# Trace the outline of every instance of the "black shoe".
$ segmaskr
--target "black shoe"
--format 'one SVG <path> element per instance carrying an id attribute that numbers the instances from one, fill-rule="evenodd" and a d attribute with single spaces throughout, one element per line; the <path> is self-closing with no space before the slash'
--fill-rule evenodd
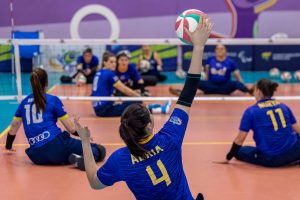
<path id="1" fill-rule="evenodd" d="M 82 156 L 75 154 L 71 154 L 69 157 L 69 163 L 75 165 L 75 167 L 81 170 L 81 171 L 85 171 L 84 160 L 83 156 Z"/>
<path id="2" fill-rule="evenodd" d="M 196 199 L 197 200 L 204 200 L 204 197 L 202 193 L 199 193 Z"/>
<path id="3" fill-rule="evenodd" d="M 105 159 L 106 155 L 106 151 L 105 147 L 99 144 L 97 144 L 97 146 L 100 152 L 100 155 L 99 162 L 101 162 Z"/>

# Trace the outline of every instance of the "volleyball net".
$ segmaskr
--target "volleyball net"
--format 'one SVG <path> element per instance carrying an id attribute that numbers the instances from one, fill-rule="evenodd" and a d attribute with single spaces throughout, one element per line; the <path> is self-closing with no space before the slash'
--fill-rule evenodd
<path id="1" fill-rule="evenodd" d="M 31 70 L 39 67 L 44 69 L 48 72 L 49 78 L 49 92 L 59 96 L 63 100 L 72 100 L 93 101 L 97 100 L 126 101 L 158 101 L 171 100 L 175 101 L 178 98 L 164 92 L 160 92 L 164 95 L 148 97 L 130 98 L 132 97 L 91 97 L 91 86 L 77 87 L 73 84 L 62 84 L 59 78 L 63 75 L 70 75 L 76 72 L 77 57 L 81 55 L 86 48 L 92 48 L 93 54 L 99 58 L 100 64 L 102 55 L 105 51 L 109 51 L 115 54 L 123 50 L 128 50 L 131 55 L 130 62 L 136 64 L 142 52 L 142 45 L 150 45 L 152 50 L 158 52 L 164 64 L 163 68 L 165 73 L 169 74 L 168 78 L 172 80 L 167 84 L 183 83 L 183 80 L 178 79 L 175 75 L 175 71 L 183 69 L 187 71 L 191 57 L 192 46 L 184 45 L 177 39 L 121 39 L 117 40 L 99 39 L 13 39 L 0 39 L 0 100 L 16 100 L 20 101 L 25 96 L 31 93 L 30 83 L 29 79 Z M 296 63 L 300 63 L 300 39 L 268 39 L 209 39 L 206 46 L 204 56 L 204 60 L 214 55 L 214 46 L 217 44 L 223 44 L 227 46 L 228 50 L 228 55 L 236 60 L 240 70 L 250 72 L 250 82 L 254 82 L 260 78 L 268 78 L 268 70 L 274 67 L 278 68 L 282 71 L 294 71 L 300 68 Z M 217 96 L 203 96 L 195 98 L 195 101 L 231 101 L 253 100 L 253 97 Z M 299 100 L 300 96 L 296 95 L 291 95 L 287 92 L 285 96 L 278 96 L 277 98 L 283 100 Z M 280 77 L 272 77 L 273 80 L 280 81 Z"/>

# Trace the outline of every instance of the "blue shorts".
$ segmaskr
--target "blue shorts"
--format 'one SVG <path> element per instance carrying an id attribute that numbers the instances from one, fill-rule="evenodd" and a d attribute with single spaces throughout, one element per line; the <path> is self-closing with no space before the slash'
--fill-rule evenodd
<path id="1" fill-rule="evenodd" d="M 97 116 L 100 117 L 116 117 L 121 116 L 124 110 L 129 106 L 136 103 L 140 104 L 143 102 L 138 102 L 128 101 L 120 104 L 115 104 L 115 102 L 109 102 L 102 106 L 97 107 L 99 108 L 94 108 L 94 110 Z"/>
<path id="2" fill-rule="evenodd" d="M 83 155 L 81 140 L 76 139 L 72 138 L 68 132 L 64 131 L 56 136 L 53 140 L 49 141 L 48 143 L 40 147 L 36 148 L 29 148 L 25 151 L 28 156 L 32 162 L 38 165 L 60 165 L 69 164 L 69 163 L 68 159 L 70 155 L 74 153 L 74 154 Z M 97 144 L 91 144 L 93 154 L 96 161 L 99 161 L 101 158 L 101 152 Z"/>
<path id="3" fill-rule="evenodd" d="M 278 167 L 290 165 L 294 163 L 296 163 L 300 161 L 300 139 L 298 139 L 298 140 L 292 148 L 285 152 L 281 154 L 277 155 L 267 155 L 262 153 L 258 151 L 256 147 L 246 146 L 241 147 L 236 158 L 237 159 L 241 161 L 242 161 L 257 165 L 261 165 L 267 167 Z"/>
<path id="4" fill-rule="evenodd" d="M 243 92 L 249 92 L 249 90 L 243 83 L 236 81 L 229 81 L 222 83 L 216 83 L 211 81 L 207 81 L 201 80 L 198 87 L 201 90 L 206 94 L 221 94 L 228 95 L 235 91 L 235 90 L 239 90 Z"/>

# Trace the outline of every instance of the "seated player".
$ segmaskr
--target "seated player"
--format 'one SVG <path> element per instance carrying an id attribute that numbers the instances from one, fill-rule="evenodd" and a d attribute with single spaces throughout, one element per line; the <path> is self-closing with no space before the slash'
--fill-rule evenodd
<path id="1" fill-rule="evenodd" d="M 74 79 L 77 85 L 80 86 L 85 84 L 86 83 L 90 84 L 91 82 L 92 84 L 93 80 L 95 74 L 98 69 L 99 61 L 97 56 L 93 55 L 92 49 L 88 48 L 83 52 L 83 54 L 77 58 L 77 72 L 72 76 L 71 77 L 67 76 L 62 76 L 61 78 L 61 82 L 66 83 L 71 83 L 73 80 Z"/>
<path id="2" fill-rule="evenodd" d="M 138 68 L 141 73 L 143 80 L 144 78 L 145 86 L 153 86 L 157 84 L 157 82 L 162 82 L 164 81 L 168 78 L 160 72 L 162 72 L 163 68 L 162 69 L 163 64 L 159 55 L 157 52 L 152 52 L 152 51 L 149 45 L 143 45 L 142 48 L 142 54 L 139 59 L 138 64 Z"/>
<path id="3" fill-rule="evenodd" d="M 198 88 L 206 94 L 219 94 L 228 95 L 237 90 L 248 93 L 252 95 L 254 89 L 248 89 L 246 85 L 244 85 L 238 69 L 235 62 L 231 58 L 227 57 L 226 53 L 227 51 L 225 46 L 221 44 L 218 44 L 215 49 L 216 56 L 208 59 L 205 69 L 206 76 L 206 80 L 201 80 Z M 170 92 L 176 96 L 181 91 L 173 87 L 170 87 Z M 232 72 L 236 80 L 237 81 L 231 81 L 231 76 Z"/>
<path id="4" fill-rule="evenodd" d="M 235 91 L 235 90 L 239 90 L 243 92 L 251 93 L 251 91 L 244 85 L 238 69 L 236 63 L 232 59 L 227 56 L 227 51 L 225 46 L 221 44 L 218 44 L 215 49 L 216 56 L 212 57 L 207 60 L 206 69 L 207 80 L 201 80 L 199 85 L 199 89 L 203 91 L 206 94 L 223 94 L 228 95 Z M 236 80 L 237 81 L 231 81 L 231 76 L 232 72 Z"/>
<path id="5" fill-rule="evenodd" d="M 190 37 L 194 45 L 191 64 L 183 90 L 171 116 L 164 126 L 157 134 L 153 134 L 154 123 L 153 122 L 153 117 L 147 108 L 140 104 L 132 104 L 125 110 L 121 118 L 121 123 L 119 127 L 119 132 L 121 137 L 125 143 L 126 147 L 119 149 L 112 154 L 103 166 L 99 169 L 94 160 L 90 148 L 90 133 L 87 127 L 83 128 L 78 122 L 78 118 L 75 122 L 77 131 L 81 138 L 84 151 L 84 158 L 76 162 L 84 162 L 88 179 L 93 189 L 102 189 L 119 181 L 125 181 L 129 188 L 134 194 L 136 199 L 150 200 L 159 199 L 182 200 L 193 200 L 183 168 L 182 159 L 182 145 L 189 118 L 190 107 L 196 93 L 198 84 L 200 80 L 200 75 L 202 68 L 201 63 L 204 46 L 211 31 L 212 25 L 208 20 L 204 19 L 198 26 L 194 33 L 190 33 L 186 28 L 186 32 Z M 202 193 L 196 199 L 203 199 Z"/>
<path id="6" fill-rule="evenodd" d="M 300 160 L 300 141 L 299 137 L 300 133 L 300 128 L 290 108 L 286 105 L 272 98 L 274 91 L 276 91 L 278 84 L 267 79 L 262 79 L 257 82 L 254 92 L 257 103 L 250 107 L 245 111 L 241 120 L 240 131 L 233 143 L 231 150 L 227 155 L 225 161 L 220 163 L 227 163 L 234 157 L 239 160 L 242 161 L 257 165 L 261 165 L 267 167 L 277 167 L 290 165 Z M 256 146 L 242 146 L 250 130 L 253 130 L 253 136 Z"/>
<path id="7" fill-rule="evenodd" d="M 115 89 L 119 91 L 126 96 L 137 97 L 141 96 L 141 95 L 125 85 L 120 81 L 118 77 L 115 73 L 116 67 L 116 56 L 108 52 L 105 52 L 103 56 L 102 65 L 102 69 L 97 72 L 94 79 L 92 90 L 92 96 L 96 96 L 107 97 L 112 96 Z M 121 102 L 107 101 L 94 101 L 93 106 L 94 110 L 97 116 L 102 117 L 112 117 L 121 116 L 125 108 L 134 103 L 143 103 L 141 102 L 136 102 L 130 101 L 119 103 Z M 168 102 L 162 106 L 158 104 L 152 104 L 148 105 L 148 107 L 152 113 L 159 113 L 168 114 L 170 107 L 170 102 Z"/>
<path id="8" fill-rule="evenodd" d="M 45 70 L 38 68 L 31 73 L 30 81 L 33 93 L 27 96 L 20 104 L 16 112 L 7 136 L 6 145 L 6 149 L 11 150 L 15 138 L 18 131 L 23 122 L 24 130 L 30 146 L 25 152 L 34 164 L 41 165 L 60 165 L 72 163 L 73 158 L 72 153 L 82 155 L 82 148 L 80 140 L 70 137 L 70 134 L 78 136 L 73 123 L 66 112 L 62 103 L 59 98 L 46 93 L 46 89 L 48 85 L 48 76 Z M 105 148 L 98 144 L 91 144 L 92 154 L 96 162 L 97 161 L 102 161 L 106 154 Z M 57 125 L 57 120 L 61 121 L 67 131 L 62 131 Z"/>
<path id="9" fill-rule="evenodd" d="M 141 77 L 135 65 L 131 63 L 129 63 L 130 56 L 126 51 L 122 51 L 117 54 L 117 61 L 116 74 L 119 78 L 122 83 L 134 90 L 140 90 L 141 95 L 144 96 L 150 96 L 150 93 L 146 90 L 145 89 L 144 85 L 144 81 Z M 119 96 L 123 96 L 125 95 L 120 92 L 118 92 L 114 95 Z"/>

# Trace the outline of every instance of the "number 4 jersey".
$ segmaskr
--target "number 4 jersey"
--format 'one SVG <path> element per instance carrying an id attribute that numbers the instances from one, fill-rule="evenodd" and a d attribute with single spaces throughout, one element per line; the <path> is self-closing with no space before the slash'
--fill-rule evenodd
<path id="1" fill-rule="evenodd" d="M 110 186 L 119 181 L 125 181 L 137 199 L 150 200 L 158 199 L 187 200 L 193 199 L 183 169 L 181 147 L 188 121 L 188 115 L 183 111 L 179 109 L 175 109 L 169 120 L 157 134 L 151 136 L 141 143 L 147 151 L 144 158 L 136 157 L 132 155 L 127 147 L 118 150 L 114 152 L 103 166 L 97 172 L 98 179 L 105 185 Z"/>
<path id="2" fill-rule="evenodd" d="M 263 153 L 270 155 L 277 155 L 287 151 L 295 144 L 297 140 L 297 136 L 292 127 L 296 122 L 296 120 L 292 112 L 289 107 L 284 104 L 272 99 L 266 99 L 259 101 L 254 105 L 248 108 L 244 113 L 241 122 L 240 126 L 240 130 L 247 133 L 250 129 L 254 131 L 253 137 L 256 143 L 257 149 Z"/>
<path id="3" fill-rule="evenodd" d="M 24 99 L 19 106 L 15 114 L 15 119 L 22 120 L 24 128 L 25 133 L 31 148 L 34 148 L 42 146 L 50 141 L 56 137 L 61 131 L 56 124 L 57 120 L 58 119 L 62 120 L 67 118 L 68 116 L 64 109 L 63 105 L 61 101 L 58 97 L 46 94 L 46 108 L 42 112 L 38 113 L 34 101 L 33 95 L 31 94 Z"/>

